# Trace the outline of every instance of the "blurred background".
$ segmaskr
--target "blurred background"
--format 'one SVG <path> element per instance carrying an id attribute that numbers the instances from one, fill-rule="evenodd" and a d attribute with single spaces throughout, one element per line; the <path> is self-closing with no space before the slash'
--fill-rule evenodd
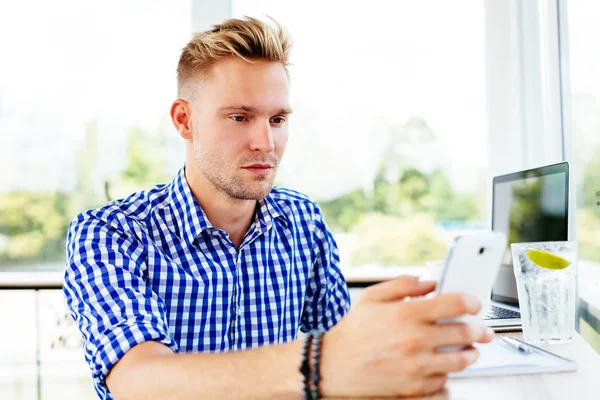
<path id="1" fill-rule="evenodd" d="M 291 135 L 276 184 L 305 192 L 319 203 L 340 247 L 342 268 L 347 278 L 391 275 L 423 269 L 426 261 L 443 258 L 449 241 L 458 234 L 490 228 L 491 176 L 568 160 L 573 178 L 571 236 L 579 241 L 580 295 L 580 334 L 600 352 L 600 73 L 600 50 L 590 38 L 600 37 L 600 3 L 592 0 L 516 0 L 496 1 L 445 0 L 347 2 L 339 0 L 123 0 L 93 1 L 71 0 L 0 0 L 0 318 L 0 399 L 94 399 L 89 370 L 83 360 L 79 333 L 66 312 L 60 290 L 67 228 L 75 214 L 159 183 L 169 182 L 184 161 L 183 144 L 168 118 L 169 106 L 176 97 L 176 67 L 180 50 L 195 32 L 233 16 L 273 17 L 287 28 L 293 38 Z"/>

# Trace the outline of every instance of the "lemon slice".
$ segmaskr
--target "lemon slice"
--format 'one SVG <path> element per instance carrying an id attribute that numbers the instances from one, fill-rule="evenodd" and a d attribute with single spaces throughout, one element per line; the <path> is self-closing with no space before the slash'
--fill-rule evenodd
<path id="1" fill-rule="evenodd" d="M 561 257 L 551 253 L 542 250 L 526 249 L 527 256 L 532 262 L 541 267 L 552 270 L 561 270 L 566 268 L 571 265 L 571 262 Z"/>

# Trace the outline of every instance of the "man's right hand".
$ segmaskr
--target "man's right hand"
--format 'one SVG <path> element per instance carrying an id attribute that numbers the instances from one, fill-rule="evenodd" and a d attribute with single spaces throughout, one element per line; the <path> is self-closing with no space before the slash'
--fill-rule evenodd
<path id="1" fill-rule="evenodd" d="M 421 298 L 407 301 L 406 297 L 420 297 L 432 292 L 436 282 L 423 282 L 407 277 L 400 278 L 372 286 L 364 290 L 360 300 L 343 319 L 323 337 L 321 359 L 321 391 L 325 397 L 347 396 L 351 397 L 382 396 L 410 396 L 434 393 L 442 389 L 446 382 L 448 373 L 462 370 L 476 361 L 479 352 L 470 345 L 476 342 L 485 343 L 491 341 L 494 335 L 492 330 L 481 325 L 453 324 L 436 325 L 436 321 L 479 312 L 481 306 L 478 299 L 460 294 L 447 294 L 425 299 Z M 469 346 L 466 350 L 452 352 L 437 352 L 436 347 Z"/>

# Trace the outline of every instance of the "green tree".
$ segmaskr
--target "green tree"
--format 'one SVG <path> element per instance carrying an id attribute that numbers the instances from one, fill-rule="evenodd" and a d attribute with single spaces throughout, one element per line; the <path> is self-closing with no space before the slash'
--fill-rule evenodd
<path id="1" fill-rule="evenodd" d="M 166 173 L 166 147 L 165 142 L 166 132 L 166 128 L 160 128 L 154 133 L 145 130 L 139 127 L 135 126 L 130 128 L 128 133 L 127 164 L 126 168 L 120 176 L 113 180 L 108 181 L 105 183 L 108 200 L 112 200 L 125 197 L 134 192 L 146 189 L 157 184 L 167 182 L 169 178 Z"/>
<path id="2" fill-rule="evenodd" d="M 592 210 L 592 213 L 595 217 L 600 218 L 600 146 L 598 146 L 594 152 L 596 156 L 583 167 L 583 202 L 582 206 Z"/>
<path id="3" fill-rule="evenodd" d="M 5 236 L 5 242 L 0 251 L 0 265 L 15 265 L 36 262 L 58 262 L 64 259 L 65 244 L 64 240 L 71 217 L 69 213 L 69 196 L 63 193 L 16 192 L 0 196 L 0 235 Z"/>
<path id="4" fill-rule="evenodd" d="M 447 177 L 443 171 L 437 170 L 428 176 L 414 168 L 409 168 L 403 171 L 396 182 L 387 182 L 383 167 L 375 178 L 372 197 L 368 197 L 362 189 L 358 189 L 337 198 L 319 203 L 330 227 L 334 230 L 350 232 L 356 224 L 360 223 L 362 217 L 365 213 L 374 212 L 379 214 L 400 217 L 408 217 L 418 214 L 428 214 L 435 220 L 477 220 L 480 216 L 480 211 L 478 207 L 478 199 L 475 195 L 457 194 L 453 189 Z"/>
<path id="5" fill-rule="evenodd" d="M 582 260 L 600 262 L 600 218 L 595 216 L 592 210 L 586 209 L 577 209 L 577 234 L 579 257 Z"/>
<path id="6" fill-rule="evenodd" d="M 330 228 L 334 231 L 339 231 L 348 232 L 359 222 L 362 216 L 367 210 L 367 199 L 363 189 L 358 189 L 332 200 L 318 203 Z"/>
<path id="7" fill-rule="evenodd" d="M 455 192 L 448 178 L 444 172 L 440 170 L 436 170 L 429 176 L 430 188 L 426 196 L 422 200 L 423 208 L 432 213 L 436 221 L 452 221 L 477 220 L 481 218 L 481 214 L 479 206 L 480 200 L 477 195 L 471 194 L 459 194 Z"/>
<path id="8" fill-rule="evenodd" d="M 373 187 L 372 207 L 370 211 L 377 212 L 381 214 L 402 216 L 408 214 L 412 211 L 410 205 L 405 203 L 401 199 L 402 196 L 399 188 L 397 182 L 388 182 L 388 181 L 385 175 L 385 171 L 382 167 L 376 176 Z"/>
<path id="9" fill-rule="evenodd" d="M 580 258 L 591 261 L 600 262 L 600 146 L 598 146 L 593 153 L 594 157 L 583 166 L 583 181 L 578 196 L 579 203 L 577 214 L 577 237 L 579 244 Z"/>
<path id="10" fill-rule="evenodd" d="M 430 211 L 424 206 L 423 201 L 424 197 L 430 192 L 430 177 L 415 168 L 410 168 L 403 171 L 401 177 L 396 186 L 400 197 L 400 200 L 408 203 L 413 212 Z"/>
<path id="11" fill-rule="evenodd" d="M 126 169 L 121 176 L 126 180 L 142 185 L 159 183 L 166 179 L 164 153 L 164 143 L 161 137 L 156 137 L 148 132 L 138 127 L 133 127 L 129 129 L 128 142 L 128 161 Z"/>
<path id="12" fill-rule="evenodd" d="M 74 192 L 69 194 L 63 193 L 16 192 L 0 195 L 0 267 L 35 263 L 64 262 L 65 240 L 69 224 L 74 216 L 83 210 L 100 206 L 105 203 L 97 174 L 98 146 L 98 130 L 97 123 L 91 121 L 86 127 L 83 144 L 77 155 L 77 179 Z M 147 188 L 157 183 L 164 182 L 168 179 L 165 175 L 165 139 L 166 129 L 161 128 L 154 134 L 137 127 L 131 127 L 128 136 L 128 153 L 127 167 L 120 177 L 115 180 L 116 184 L 112 186 L 107 183 L 107 191 L 127 195 L 135 191 Z"/>
<path id="13" fill-rule="evenodd" d="M 357 236 L 356 245 L 352 251 L 351 260 L 353 265 L 369 264 L 373 263 L 386 266 L 420 265 L 423 261 L 440 259 L 444 257 L 447 243 L 450 238 L 436 228 L 434 222 L 431 217 L 425 214 L 417 214 L 410 217 L 402 217 L 384 215 L 377 213 L 371 213 L 364 216 L 354 230 Z"/>
<path id="14" fill-rule="evenodd" d="M 374 182 L 373 199 L 373 206 L 372 210 L 386 215 L 407 216 L 424 210 L 422 202 L 423 198 L 429 191 L 429 179 L 426 175 L 414 168 L 409 168 L 400 172 L 397 182 L 388 182 L 385 176 L 387 172 L 383 169 L 380 170 Z"/>
<path id="15" fill-rule="evenodd" d="M 464 194 L 456 194 L 449 180 L 443 171 L 437 170 L 428 175 L 414 168 L 408 168 L 402 172 L 398 181 L 393 183 L 387 182 L 384 176 L 384 171 L 381 169 L 375 180 L 374 187 L 373 210 L 386 215 L 409 216 L 418 213 L 429 213 L 437 220 L 477 220 L 480 216 L 480 211 L 478 207 L 478 199 L 476 195 Z"/>

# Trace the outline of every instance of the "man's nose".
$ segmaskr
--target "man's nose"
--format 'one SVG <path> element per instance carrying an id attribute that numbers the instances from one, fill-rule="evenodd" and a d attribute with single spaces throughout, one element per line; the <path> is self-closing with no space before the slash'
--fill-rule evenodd
<path id="1" fill-rule="evenodd" d="M 254 128 L 252 132 L 251 141 L 251 150 L 258 150 L 267 153 L 273 152 L 275 147 L 274 145 L 272 128 L 269 120 L 259 122 Z"/>

